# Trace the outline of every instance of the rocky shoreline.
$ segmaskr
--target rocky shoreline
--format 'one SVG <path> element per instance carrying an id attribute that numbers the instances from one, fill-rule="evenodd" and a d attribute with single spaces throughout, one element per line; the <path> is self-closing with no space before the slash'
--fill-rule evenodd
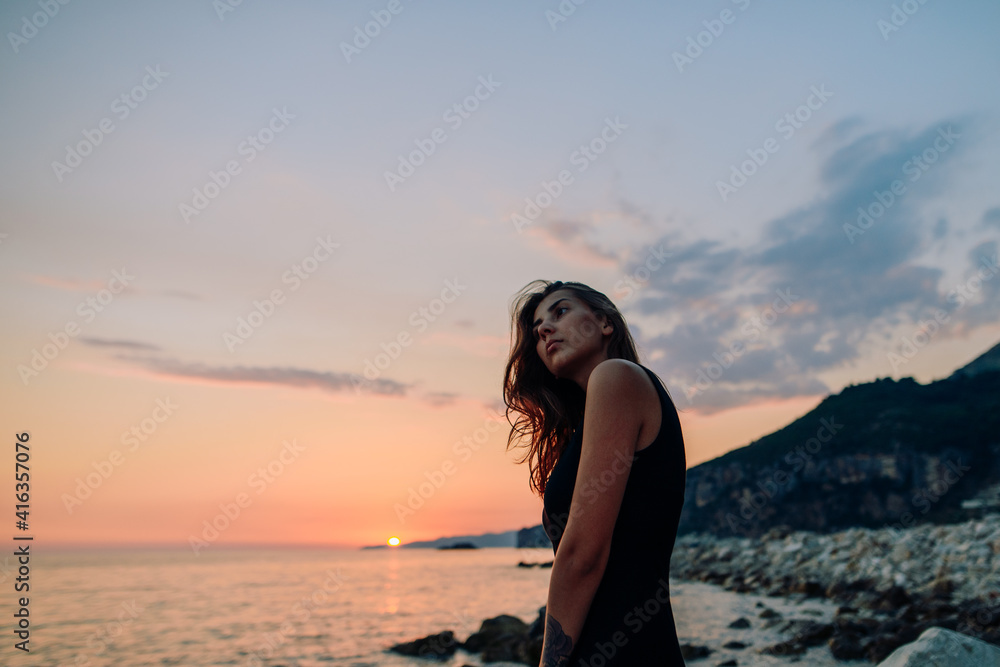
<path id="1" fill-rule="evenodd" d="M 827 599 L 839 606 L 831 622 L 786 617 L 763 605 L 754 624 L 776 629 L 789 639 L 756 650 L 763 655 L 795 657 L 825 643 L 835 659 L 883 662 L 895 649 L 913 642 L 932 626 L 952 630 L 1000 647 L 1000 514 L 951 525 L 921 525 L 905 529 L 853 529 L 831 534 L 773 529 L 760 539 L 690 534 L 678 538 L 671 564 L 671 577 L 679 581 L 696 581 L 716 585 L 730 591 L 782 597 Z M 485 620 L 479 630 L 461 643 L 450 630 L 390 648 L 400 654 L 443 659 L 452 656 L 457 649 L 480 654 L 483 662 L 504 661 L 538 665 L 545 609 L 529 624 L 509 615 Z M 710 647 L 684 645 L 686 660 L 693 661 L 710 656 Z M 750 627 L 750 621 L 740 617 L 730 627 Z M 721 664 L 735 665 L 735 659 Z"/>
<path id="2" fill-rule="evenodd" d="M 818 643 L 827 643 L 834 657 L 882 662 L 893 650 L 916 639 L 926 629 L 934 626 L 956 631 L 1000 646 L 1000 513 L 953 525 L 921 525 L 906 529 L 852 529 L 827 535 L 774 529 L 759 539 L 689 535 L 678 538 L 671 564 L 672 577 L 715 584 L 733 592 L 826 598 L 840 605 L 832 623 L 789 627 L 793 638 L 766 650 L 793 656 Z"/>

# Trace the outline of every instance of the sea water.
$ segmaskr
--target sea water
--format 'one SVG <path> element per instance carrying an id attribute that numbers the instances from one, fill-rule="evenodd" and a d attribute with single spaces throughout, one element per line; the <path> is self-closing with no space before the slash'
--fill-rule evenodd
<path id="1" fill-rule="evenodd" d="M 462 641 L 478 628 L 483 619 L 503 614 L 516 615 L 530 624 L 545 601 L 551 569 L 517 567 L 519 561 L 537 562 L 551 559 L 551 550 L 500 548 L 469 550 L 396 549 L 358 550 L 297 549 L 211 549 L 194 556 L 190 550 L 89 550 L 40 553 L 32 558 L 29 653 L 15 649 L 12 611 L 21 593 L 13 593 L 13 575 L 6 571 L 0 606 L 6 619 L 0 664 L 63 667 L 178 665 L 189 667 L 214 665 L 255 666 L 348 667 L 482 664 L 476 656 L 459 651 L 452 659 L 438 663 L 389 653 L 389 646 L 449 629 Z M 703 644 L 714 650 L 705 665 L 736 658 L 741 666 L 783 665 L 790 660 L 756 653 L 760 648 L 787 638 L 761 626 L 759 601 L 791 618 L 830 620 L 834 607 L 826 601 L 796 601 L 732 593 L 707 584 L 671 582 L 671 599 L 681 643 Z M 804 659 L 810 666 L 866 664 L 835 661 L 825 646 L 811 649 Z M 742 615 L 752 622 L 748 630 L 729 629 L 729 623 Z M 752 645 L 744 650 L 723 649 L 722 644 L 735 640 Z"/>

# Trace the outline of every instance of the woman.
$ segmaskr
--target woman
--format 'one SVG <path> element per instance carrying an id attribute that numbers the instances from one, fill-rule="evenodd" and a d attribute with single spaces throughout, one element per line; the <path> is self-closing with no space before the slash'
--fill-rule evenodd
<path id="1" fill-rule="evenodd" d="M 564 665 L 595 667 L 684 666 L 669 600 L 669 564 L 683 501 L 686 465 L 681 429 L 674 405 L 658 377 L 642 365 L 622 315 L 606 296 L 581 283 L 537 280 L 523 288 L 512 305 L 512 351 L 505 370 L 504 395 L 508 414 L 517 413 L 507 445 L 520 438 L 529 441 L 523 461 L 529 460 L 530 487 L 544 498 L 543 521 L 555 551 L 548 596 L 541 666 Z"/>

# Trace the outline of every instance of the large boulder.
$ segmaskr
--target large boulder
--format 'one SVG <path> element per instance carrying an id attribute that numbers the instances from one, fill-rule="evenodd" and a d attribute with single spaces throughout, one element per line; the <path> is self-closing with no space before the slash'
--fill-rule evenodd
<path id="1" fill-rule="evenodd" d="M 389 650 L 403 655 L 443 660 L 452 656 L 455 652 L 458 644 L 452 631 L 447 630 L 437 634 L 428 636 L 412 641 L 394 645 Z"/>
<path id="2" fill-rule="evenodd" d="M 463 646 L 467 651 L 475 653 L 482 652 L 490 648 L 508 644 L 514 641 L 522 641 L 528 638 L 529 626 L 519 618 L 509 615 L 501 615 L 483 621 L 478 632 L 474 633 L 465 641 Z"/>
<path id="3" fill-rule="evenodd" d="M 536 664 L 540 656 L 541 646 L 541 637 L 536 640 L 530 637 L 530 626 L 518 618 L 510 615 L 503 615 L 484 620 L 478 632 L 471 634 L 462 647 L 473 653 L 481 653 L 481 659 L 485 662 L 507 661 L 531 664 L 532 655 Z"/>
<path id="4" fill-rule="evenodd" d="M 1000 667 L 1000 648 L 960 633 L 937 627 L 931 627 L 925 631 L 913 642 L 897 649 L 878 665 L 878 667 Z"/>

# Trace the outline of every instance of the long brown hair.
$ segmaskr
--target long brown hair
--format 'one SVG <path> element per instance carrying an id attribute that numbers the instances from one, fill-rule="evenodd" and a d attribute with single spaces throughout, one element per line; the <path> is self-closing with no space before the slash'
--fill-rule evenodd
<path id="1" fill-rule="evenodd" d="M 539 303 L 552 292 L 562 289 L 569 290 L 590 307 L 596 317 L 604 316 L 613 327 L 608 346 L 608 357 L 625 359 L 638 364 L 638 352 L 622 315 L 606 295 L 578 282 L 536 280 L 529 283 L 516 294 L 511 304 L 511 352 L 506 366 L 503 388 L 507 419 L 513 425 L 508 438 L 507 451 L 519 440 L 527 440 L 526 453 L 517 463 L 529 462 L 530 486 L 539 496 L 543 495 L 550 473 L 583 415 L 586 395 L 581 387 L 571 380 L 555 377 L 546 367 L 538 356 L 532 329 L 534 313 Z M 512 412 L 518 415 L 515 422 L 509 418 Z"/>

